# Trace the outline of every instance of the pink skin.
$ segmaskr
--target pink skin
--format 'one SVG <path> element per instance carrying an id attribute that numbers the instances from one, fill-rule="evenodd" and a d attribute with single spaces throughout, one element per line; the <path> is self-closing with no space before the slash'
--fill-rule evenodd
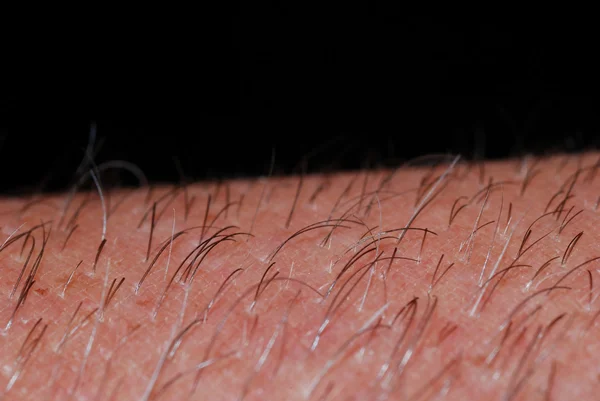
<path id="1" fill-rule="evenodd" d="M 534 159 L 486 163 L 483 170 L 460 162 L 452 166 L 450 160 L 433 168 L 400 168 L 383 188 L 378 186 L 391 171 L 370 171 L 363 191 L 365 172 L 304 177 L 297 201 L 298 177 L 226 182 L 218 188 L 214 183 L 197 183 L 187 188 L 187 207 L 183 190 L 157 204 L 150 257 L 146 259 L 152 212 L 138 230 L 137 225 L 153 203 L 173 188 L 140 189 L 104 191 L 108 210 L 105 245 L 92 275 L 93 263 L 102 239 L 103 209 L 95 191 L 76 219 L 77 228 L 60 251 L 72 228 L 65 225 L 87 195 L 77 194 L 59 227 L 66 196 L 0 200 L 1 243 L 51 219 L 52 228 L 35 280 L 22 307 L 18 309 L 11 326 L 0 335 L 1 391 L 5 400 L 89 400 L 187 399 L 209 400 L 485 399 L 593 400 L 599 371 L 595 361 L 600 345 L 596 320 L 600 259 L 568 271 L 599 255 L 596 244 L 598 184 L 594 169 L 597 153 L 574 157 L 556 156 L 534 163 Z M 20 254 L 25 237 L 0 250 L 0 296 L 6 300 L 0 310 L 0 326 L 6 326 L 43 242 L 42 229 L 37 229 L 31 258 L 14 296 L 8 299 L 31 247 L 31 238 Z M 180 263 L 199 242 L 202 229 L 194 229 L 170 241 L 173 232 L 204 224 L 208 193 L 212 200 L 205 224 L 209 225 L 226 204 L 226 193 L 233 204 L 204 231 L 203 240 L 230 225 L 223 235 L 240 233 L 210 249 L 189 287 L 174 280 L 155 316 L 156 305 Z M 533 226 L 519 259 L 514 261 L 530 224 L 543 214 L 550 199 L 564 185 L 564 192 L 555 197 L 548 210 L 554 210 L 568 194 L 563 213 L 542 217 Z M 317 292 L 325 294 L 346 263 L 370 242 L 373 249 L 348 267 L 324 302 Z M 165 357 L 169 342 L 196 317 L 200 320 L 184 336 L 172 358 Z M 71 329 L 89 315 L 89 320 L 57 348 L 78 305 L 82 303 Z M 331 216 L 332 221 L 280 244 L 299 230 Z M 489 281 L 481 298 L 480 276 L 485 263 L 484 281 L 512 265 L 517 266 Z M 136 293 L 136 286 L 163 245 L 168 244 Z M 424 205 L 398 244 L 399 231 L 389 231 L 405 227 L 420 205 Z M 106 298 L 124 276 L 123 283 L 104 310 L 100 300 Z M 565 249 L 579 232 L 581 236 L 562 265 Z M 349 220 L 340 223 L 324 246 L 319 245 L 340 218 Z M 557 257 L 527 286 L 537 269 L 552 257 Z M 582 169 L 569 193 L 570 179 L 580 165 Z M 436 266 L 443 255 L 433 288 L 429 291 Z M 81 263 L 62 295 L 66 282 L 80 259 Z M 192 367 L 206 361 L 199 377 Z M 388 327 L 403 306 L 410 306 Z M 403 342 L 393 351 L 411 321 Z M 217 292 L 217 296 L 204 319 L 206 309 Z M 353 186 L 339 199 L 358 173 Z M 486 190 L 489 180 L 498 185 Z M 456 214 L 448 226 L 452 208 Z M 576 216 L 560 230 L 561 224 Z"/>

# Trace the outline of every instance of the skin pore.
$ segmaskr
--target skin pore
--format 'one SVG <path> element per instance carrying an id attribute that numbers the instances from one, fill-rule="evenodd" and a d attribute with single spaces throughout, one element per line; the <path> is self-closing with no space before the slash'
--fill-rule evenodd
<path id="1" fill-rule="evenodd" d="M 103 187 L 101 169 L 81 174 L 97 184 L 91 190 L 0 199 L 0 364 L 0 400 L 532 400 L 595 399 L 600 373 L 594 355 L 600 351 L 600 249 L 596 242 L 598 221 L 598 153 L 575 155 L 532 156 L 496 162 L 472 163 L 455 156 L 429 156 L 389 169 L 337 173 L 117 189 Z"/>

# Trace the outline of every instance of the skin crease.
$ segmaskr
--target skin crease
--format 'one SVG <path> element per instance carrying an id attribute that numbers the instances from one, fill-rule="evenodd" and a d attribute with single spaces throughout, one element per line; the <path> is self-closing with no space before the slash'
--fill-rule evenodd
<path id="1" fill-rule="evenodd" d="M 0 199 L 0 297 L 5 298 L 0 307 L 0 400 L 469 400 L 594 400 L 600 375 L 595 356 L 600 350 L 599 287 L 600 249 L 596 245 L 599 189 L 595 153 L 526 158 L 475 164 L 452 157 L 430 157 L 428 165 L 407 164 L 398 169 L 192 184 L 185 188 L 170 186 L 133 189 L 103 189 L 104 205 L 95 190 L 81 191 L 67 205 L 68 193 Z M 192 281 L 182 284 L 183 260 L 203 240 L 210 240 L 193 266 L 199 266 Z M 29 261 L 12 298 L 11 292 L 30 253 Z M 106 231 L 103 237 L 103 209 L 107 211 Z M 47 225 L 23 236 L 42 221 Z M 157 254 L 159 258 L 139 285 Z M 15 311 L 22 293 L 28 295 Z"/>

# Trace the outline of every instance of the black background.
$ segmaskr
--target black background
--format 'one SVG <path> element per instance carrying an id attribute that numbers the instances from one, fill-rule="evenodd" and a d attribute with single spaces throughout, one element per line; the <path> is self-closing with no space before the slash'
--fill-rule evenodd
<path id="1" fill-rule="evenodd" d="M 138 164 L 153 181 L 178 181 L 182 171 L 188 179 L 265 175 L 274 149 L 277 173 L 296 173 L 305 158 L 307 172 L 332 168 L 353 169 L 393 163 L 427 153 L 458 152 L 469 158 L 492 158 L 597 148 L 600 126 L 597 90 L 596 34 L 578 22 L 495 22 L 472 20 L 439 22 L 427 16 L 391 17 L 380 11 L 366 13 L 361 19 L 318 22 L 284 17 L 253 18 L 232 17 L 205 30 L 190 23 L 168 25 L 155 24 L 136 33 L 110 40 L 79 38 L 71 32 L 68 40 L 36 39 L 35 46 L 16 44 L 14 53 L 4 53 L 3 65 L 11 70 L 2 74 L 0 97 L 0 189 L 5 193 L 21 190 L 57 190 L 67 185 L 83 156 L 91 124 L 97 124 L 97 140 L 102 143 L 95 162 L 121 158 Z M 136 183 L 123 175 L 123 184 Z"/>

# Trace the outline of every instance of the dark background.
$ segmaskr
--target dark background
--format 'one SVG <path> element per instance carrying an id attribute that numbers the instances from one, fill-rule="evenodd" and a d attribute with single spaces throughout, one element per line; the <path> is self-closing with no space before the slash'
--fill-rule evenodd
<path id="1" fill-rule="evenodd" d="M 11 70 L 2 74 L 0 92 L 0 190 L 5 193 L 24 190 L 57 190 L 68 185 L 84 154 L 92 123 L 97 126 L 97 142 L 101 142 L 96 162 L 122 158 L 138 164 L 153 181 L 179 181 L 182 172 L 189 179 L 266 175 L 274 148 L 277 174 L 297 172 L 305 159 L 307 172 L 332 168 L 351 169 L 394 163 L 427 153 L 452 152 L 477 159 L 597 148 L 600 128 L 595 35 L 581 23 L 554 23 L 466 21 L 438 22 L 428 17 L 389 17 L 381 12 L 367 13 L 359 20 L 294 22 L 288 18 L 231 18 L 205 31 L 187 23 L 169 30 L 159 26 L 112 41 L 78 39 L 71 32 L 69 41 L 42 40 L 33 47 L 16 46 L 15 54 L 4 52 L 3 65 Z M 135 184 L 133 180 L 122 174 L 122 184 Z"/>

